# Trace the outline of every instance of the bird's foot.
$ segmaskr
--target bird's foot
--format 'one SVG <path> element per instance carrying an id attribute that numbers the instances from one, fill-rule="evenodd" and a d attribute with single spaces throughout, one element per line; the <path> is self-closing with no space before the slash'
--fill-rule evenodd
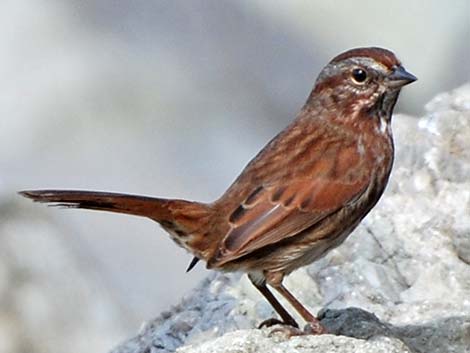
<path id="1" fill-rule="evenodd" d="M 307 323 L 304 327 L 304 335 L 316 335 L 327 334 L 328 332 L 326 328 L 317 320 L 316 321 L 312 321 Z"/>
<path id="2" fill-rule="evenodd" d="M 282 325 L 287 327 L 291 327 L 298 328 L 298 324 L 295 321 L 291 322 L 285 322 L 276 318 L 271 318 L 266 320 L 265 320 L 259 324 L 258 329 L 260 329 L 264 327 L 271 327 L 275 325 Z"/>
<path id="3" fill-rule="evenodd" d="M 306 324 L 303 330 L 297 327 L 287 325 L 280 321 L 281 326 L 276 327 L 269 333 L 269 337 L 276 334 L 281 334 L 289 338 L 296 336 L 317 335 L 326 334 L 329 332 L 318 322 L 310 322 Z"/>

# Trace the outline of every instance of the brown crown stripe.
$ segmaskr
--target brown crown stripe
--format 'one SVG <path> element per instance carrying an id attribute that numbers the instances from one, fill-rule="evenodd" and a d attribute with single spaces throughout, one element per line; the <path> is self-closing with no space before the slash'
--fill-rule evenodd
<path id="1" fill-rule="evenodd" d="M 384 65 L 390 69 L 401 64 L 400 62 L 392 52 L 386 49 L 375 47 L 368 48 L 358 48 L 350 50 L 335 57 L 330 63 L 335 63 L 354 57 L 366 57 L 371 58 L 380 63 Z"/>

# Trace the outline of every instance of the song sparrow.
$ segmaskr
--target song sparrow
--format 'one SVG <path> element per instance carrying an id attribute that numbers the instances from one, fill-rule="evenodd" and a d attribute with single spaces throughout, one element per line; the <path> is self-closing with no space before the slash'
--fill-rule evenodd
<path id="1" fill-rule="evenodd" d="M 273 287 L 291 304 L 308 323 L 313 334 L 326 332 L 320 323 L 282 284 L 283 278 L 297 268 L 311 263 L 342 243 L 378 201 L 387 183 L 393 162 L 394 149 L 391 128 L 391 118 L 401 87 L 417 79 L 406 71 L 392 52 L 374 47 L 352 49 L 337 56 L 322 70 L 311 93 L 296 119 L 270 142 L 246 167 L 238 178 L 218 200 L 208 204 L 182 200 L 157 198 L 91 191 L 44 190 L 20 192 L 24 196 L 40 202 L 48 202 L 65 207 L 107 211 L 147 217 L 157 222 L 168 232 L 175 242 L 194 255 L 188 271 L 200 260 L 205 260 L 209 269 L 246 272 L 252 282 L 271 304 L 280 316 L 284 324 L 298 327 L 296 321 L 281 305 L 266 285 Z"/>

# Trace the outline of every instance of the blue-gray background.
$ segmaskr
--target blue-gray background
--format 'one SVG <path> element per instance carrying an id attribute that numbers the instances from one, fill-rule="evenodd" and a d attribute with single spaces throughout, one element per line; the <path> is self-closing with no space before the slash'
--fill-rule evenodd
<path id="1" fill-rule="evenodd" d="M 17 198 L 13 192 L 27 188 L 74 188 L 104 190 L 211 201 L 219 196 L 256 152 L 293 118 L 307 96 L 321 67 L 336 54 L 352 47 L 374 45 L 386 47 L 397 53 L 408 70 L 418 76 L 419 83 L 406 88 L 397 110 L 418 116 L 424 112 L 423 105 L 437 93 L 454 88 L 470 79 L 470 4 L 468 0 L 442 1 L 267 1 L 257 0 L 229 1 L 107 1 L 103 0 L 59 1 L 7 0 L 0 3 L 0 200 L 10 208 L 0 214 L 0 242 L 9 229 L 12 218 L 25 225 L 33 218 L 57 227 L 61 245 L 79 273 L 83 267 L 83 280 L 64 269 L 61 279 L 48 286 L 48 277 L 22 279 L 21 286 L 46 285 L 48 301 L 57 296 L 57 302 L 68 303 L 61 288 L 87 287 L 78 297 L 85 303 L 92 303 L 97 292 L 109 305 L 115 319 L 102 326 L 93 339 L 88 339 L 87 320 L 76 319 L 63 305 L 49 306 L 32 317 L 11 309 L 19 303 L 5 299 L 18 282 L 15 272 L 0 271 L 0 351 L 21 352 L 81 351 L 100 352 L 136 332 L 141 322 L 176 304 L 206 273 L 200 264 L 190 275 L 184 272 L 191 257 L 174 245 L 156 225 L 150 221 L 117 215 L 46 209 Z M 42 245 L 41 235 L 32 236 L 36 245 L 29 246 L 21 231 L 14 231 L 16 237 L 8 236 L 10 247 L 19 249 L 16 267 L 25 259 L 36 258 L 46 273 L 62 270 L 49 259 L 57 253 Z M 25 295 L 33 311 L 45 304 L 35 297 Z M 40 332 L 50 325 L 54 327 L 45 339 Z"/>

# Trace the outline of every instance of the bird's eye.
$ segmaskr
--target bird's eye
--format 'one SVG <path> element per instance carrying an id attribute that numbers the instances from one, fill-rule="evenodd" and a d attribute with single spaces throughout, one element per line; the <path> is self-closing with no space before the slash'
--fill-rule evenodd
<path id="1" fill-rule="evenodd" d="M 360 84 L 364 83 L 367 79 L 367 73 L 364 69 L 358 68 L 357 68 L 352 71 L 352 77 L 353 81 Z"/>

